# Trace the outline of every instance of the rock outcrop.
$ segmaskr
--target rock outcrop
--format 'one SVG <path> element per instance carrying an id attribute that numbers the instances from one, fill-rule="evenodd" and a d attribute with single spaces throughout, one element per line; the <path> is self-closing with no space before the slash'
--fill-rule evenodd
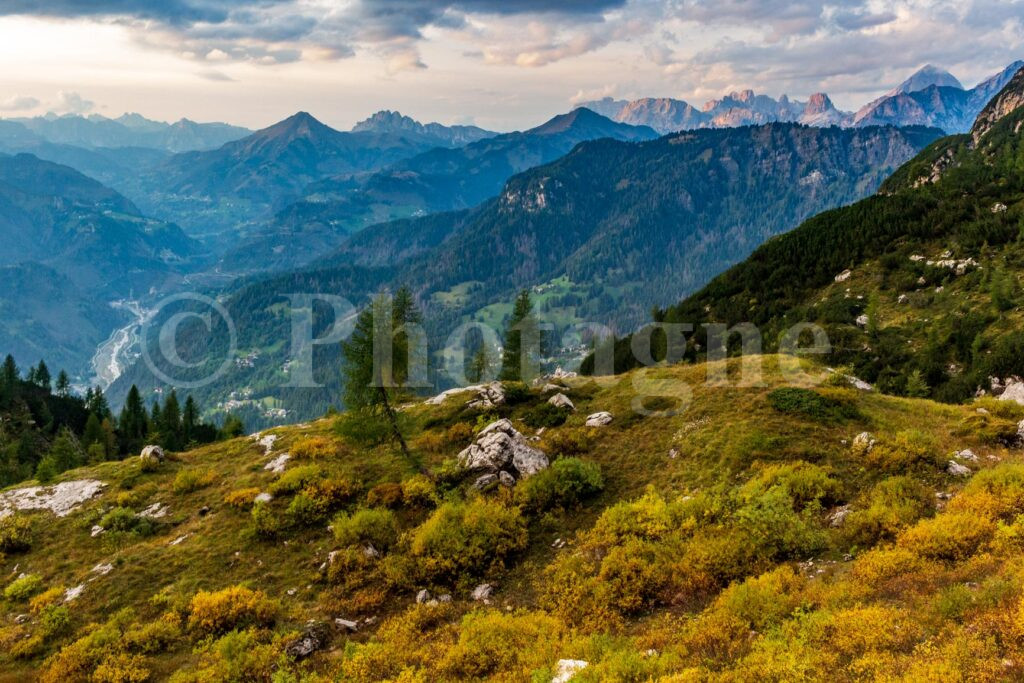
<path id="1" fill-rule="evenodd" d="M 611 423 L 614 419 L 612 414 L 606 411 L 602 411 L 588 416 L 586 421 L 585 426 L 590 427 L 604 427 Z"/>
<path id="2" fill-rule="evenodd" d="M 66 516 L 81 504 L 98 494 L 105 488 L 106 484 L 97 480 L 79 480 L 58 483 L 52 486 L 39 486 L 11 490 L 0 494 L 0 518 L 8 516 L 19 510 L 49 510 L 59 517 Z"/>
<path id="3" fill-rule="evenodd" d="M 1024 68 L 1021 68 L 1009 82 L 982 111 L 977 118 L 971 131 L 972 139 L 975 146 L 979 144 L 981 140 L 998 122 L 1024 105 Z"/>
<path id="4" fill-rule="evenodd" d="M 550 461 L 544 452 L 529 445 L 525 437 L 515 429 L 509 419 L 502 419 L 487 426 L 480 432 L 475 441 L 458 455 L 458 463 L 467 470 L 496 475 L 496 479 L 485 483 L 484 488 L 502 479 L 501 475 L 502 471 L 515 479 L 528 477 L 548 467 Z"/>

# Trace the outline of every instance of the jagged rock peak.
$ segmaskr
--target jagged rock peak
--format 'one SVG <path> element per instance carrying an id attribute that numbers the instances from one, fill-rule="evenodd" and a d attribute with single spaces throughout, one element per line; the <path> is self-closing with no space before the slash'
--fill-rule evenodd
<path id="1" fill-rule="evenodd" d="M 971 131 L 974 143 L 977 144 L 985 134 L 991 130 L 1000 120 L 1009 115 L 1024 105 L 1024 68 L 1021 68 L 1001 91 L 991 100 L 978 117 Z"/>

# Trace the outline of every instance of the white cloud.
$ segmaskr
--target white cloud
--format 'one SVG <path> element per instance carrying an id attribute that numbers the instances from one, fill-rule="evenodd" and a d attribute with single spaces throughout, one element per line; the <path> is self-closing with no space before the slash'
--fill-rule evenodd
<path id="1" fill-rule="evenodd" d="M 95 103 L 82 97 L 79 93 L 72 91 L 59 91 L 57 97 L 57 102 L 53 109 L 56 113 L 83 114 L 92 111 L 95 107 Z"/>
<path id="2" fill-rule="evenodd" d="M 40 105 L 40 101 L 35 97 L 20 95 L 14 95 L 0 101 L 0 111 L 13 112 L 21 112 L 34 109 Z"/>

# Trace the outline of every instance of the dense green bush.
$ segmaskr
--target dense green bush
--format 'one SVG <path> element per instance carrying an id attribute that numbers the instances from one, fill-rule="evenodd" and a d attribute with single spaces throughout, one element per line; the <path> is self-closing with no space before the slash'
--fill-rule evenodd
<path id="1" fill-rule="evenodd" d="M 604 489 L 604 484 L 599 465 L 574 458 L 562 458 L 554 461 L 550 467 L 522 481 L 516 489 L 517 499 L 521 501 L 527 509 L 537 512 L 557 507 L 571 508 Z"/>
<path id="2" fill-rule="evenodd" d="M 572 412 L 569 408 L 555 406 L 545 402 L 537 405 L 529 409 L 522 415 L 522 419 L 525 424 L 534 428 L 550 428 L 559 426 L 565 423 Z"/>
<path id="3" fill-rule="evenodd" d="M 33 539 L 33 531 L 34 527 L 31 517 L 21 514 L 12 514 L 0 519 L 0 552 L 7 553 L 26 551 L 31 547 Z"/>
<path id="4" fill-rule="evenodd" d="M 508 556 L 525 548 L 527 543 L 526 522 L 518 508 L 505 506 L 498 502 L 480 498 L 464 503 L 444 503 L 412 534 L 410 553 L 418 562 L 423 577 L 435 580 L 451 580 L 474 577 L 503 569 Z"/>
<path id="5" fill-rule="evenodd" d="M 856 416 L 856 410 L 850 405 L 824 396 L 814 391 L 796 387 L 785 387 L 774 390 L 768 394 L 768 400 L 771 406 L 776 410 L 783 413 L 799 415 L 815 421 L 824 422 L 838 421 Z"/>
<path id="6" fill-rule="evenodd" d="M 41 576 L 34 574 L 27 574 L 16 579 L 6 586 L 3 594 L 5 599 L 14 602 L 23 602 L 42 591 L 44 586 Z"/>
<path id="7" fill-rule="evenodd" d="M 153 530 L 153 523 L 150 519 L 137 515 L 130 509 L 123 507 L 115 507 L 104 515 L 100 520 L 99 524 L 104 530 L 112 532 L 135 533 L 142 536 L 151 534 Z"/>
<path id="8" fill-rule="evenodd" d="M 352 514 L 342 513 L 336 516 L 332 522 L 335 538 L 341 545 L 348 546 L 360 544 L 370 544 L 375 548 L 381 551 L 386 551 L 392 547 L 398 539 L 399 528 L 396 516 L 392 511 L 386 508 L 363 508 Z"/>
<path id="9" fill-rule="evenodd" d="M 271 492 L 276 495 L 296 493 L 324 475 L 318 465 L 305 465 L 286 470 L 270 488 Z"/>

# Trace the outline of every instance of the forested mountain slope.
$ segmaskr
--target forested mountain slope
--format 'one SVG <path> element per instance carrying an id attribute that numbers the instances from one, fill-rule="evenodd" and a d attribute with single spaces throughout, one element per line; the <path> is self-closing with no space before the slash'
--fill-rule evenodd
<path id="1" fill-rule="evenodd" d="M 656 315 L 659 320 L 696 324 L 752 322 L 761 328 L 766 348 L 774 348 L 781 331 L 799 322 L 818 322 L 828 333 L 833 347 L 828 362 L 850 365 L 859 377 L 893 393 L 917 393 L 955 402 L 992 388 L 992 381 L 1023 374 L 1021 327 L 1024 206 L 1024 69 L 983 110 L 971 134 L 945 138 L 932 145 L 885 182 L 879 194 L 848 207 L 821 214 L 790 233 L 769 242 L 744 261 L 715 279 L 705 289 Z M 626 342 L 618 344 L 619 367 L 632 365 Z M 689 342 L 688 356 L 696 356 L 700 334 Z"/>

